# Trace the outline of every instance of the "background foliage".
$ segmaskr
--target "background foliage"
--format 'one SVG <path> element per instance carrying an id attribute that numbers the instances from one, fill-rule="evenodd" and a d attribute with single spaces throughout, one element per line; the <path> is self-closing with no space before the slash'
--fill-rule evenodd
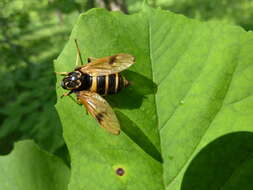
<path id="1" fill-rule="evenodd" d="M 68 159 L 66 155 L 67 151 L 62 138 L 62 133 L 61 124 L 57 114 L 54 109 L 54 105 L 56 100 L 55 87 L 55 77 L 53 71 L 53 62 L 64 46 L 69 36 L 73 26 L 79 14 L 88 10 L 94 7 L 102 7 L 112 10 L 120 10 L 128 14 L 136 12 L 141 9 L 142 0 L 44 0 L 39 1 L 33 0 L 1 0 L 0 5 L 0 78 L 1 83 L 0 98 L 0 154 L 6 154 L 10 152 L 15 141 L 28 138 L 33 139 L 44 149 L 60 156 L 68 163 Z M 149 4 L 154 7 L 159 7 L 194 18 L 201 20 L 219 20 L 223 22 L 241 25 L 245 30 L 253 30 L 253 12 L 251 11 L 252 5 L 252 0 L 149 0 Z"/>
<path id="2" fill-rule="evenodd" d="M 133 13 L 141 9 L 142 0 L 117 0 L 113 1 L 105 0 L 67 0 L 63 1 L 59 0 L 44 0 L 40 1 L 30 0 L 4 0 L 0 2 L 1 13 L 0 14 L 0 77 L 1 83 L 0 106 L 0 154 L 8 153 L 11 149 L 13 142 L 20 139 L 33 138 L 40 145 L 51 152 L 55 151 L 64 145 L 61 135 L 61 126 L 57 115 L 53 109 L 56 97 L 54 90 L 54 83 L 55 79 L 53 73 L 52 63 L 62 49 L 80 12 L 84 12 L 93 7 L 104 7 L 111 10 L 116 10 L 120 9 L 126 13 Z M 240 25 L 246 29 L 253 29 L 253 12 L 250 11 L 252 4 L 252 0 L 225 0 L 221 1 L 217 0 L 150 0 L 149 4 L 155 7 L 159 7 L 177 12 L 193 18 L 197 18 L 201 20 L 219 20 Z"/>

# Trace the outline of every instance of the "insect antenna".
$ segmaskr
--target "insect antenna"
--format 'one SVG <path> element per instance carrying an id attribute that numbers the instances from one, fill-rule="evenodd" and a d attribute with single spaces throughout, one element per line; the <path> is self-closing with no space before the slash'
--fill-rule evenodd
<path id="1" fill-rule="evenodd" d="M 76 45 L 77 51 L 81 64 L 82 66 L 83 64 L 83 60 L 82 59 L 80 50 L 78 44 L 77 39 L 75 39 L 75 43 Z"/>

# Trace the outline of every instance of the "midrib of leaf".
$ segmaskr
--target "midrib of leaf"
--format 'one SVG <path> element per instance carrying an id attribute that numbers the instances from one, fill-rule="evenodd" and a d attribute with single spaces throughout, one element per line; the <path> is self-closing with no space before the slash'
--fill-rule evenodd
<path id="1" fill-rule="evenodd" d="M 152 48 L 151 41 L 152 43 L 151 34 L 151 25 L 149 15 L 147 20 L 148 30 L 148 40 L 149 54 L 150 66 L 152 78 L 152 81 L 154 81 L 153 63 L 152 52 Z M 153 87 L 154 100 L 154 104 L 156 116 L 156 120 L 157 126 L 154 126 L 158 128 L 156 129 L 159 130 L 159 123 L 157 109 L 158 109 L 157 106 L 157 102 L 156 104 L 157 100 L 156 100 L 157 98 L 156 93 L 154 88 Z M 161 170 L 162 176 L 162 180 L 164 189 L 166 189 L 166 186 L 164 181 L 163 162 L 161 162 L 162 168 L 162 172 Z M 158 133 L 159 137 L 160 149 L 162 151 L 161 146 L 161 139 L 159 131 Z M 161 153 L 161 157 L 163 160 L 162 156 L 162 152 Z"/>

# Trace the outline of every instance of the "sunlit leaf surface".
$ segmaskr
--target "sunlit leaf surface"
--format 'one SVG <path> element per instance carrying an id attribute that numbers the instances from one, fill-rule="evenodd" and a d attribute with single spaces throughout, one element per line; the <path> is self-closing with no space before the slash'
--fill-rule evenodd
<path id="1" fill-rule="evenodd" d="M 213 22 L 206 23 L 188 19 L 170 12 L 144 7 L 140 13 L 126 16 L 118 12 L 108 12 L 102 9 L 94 9 L 80 16 L 64 49 L 55 64 L 55 71 L 71 71 L 75 68 L 76 51 L 73 39 L 78 39 L 83 58 L 108 56 L 118 53 L 128 53 L 136 56 L 136 64 L 122 74 L 132 82 L 132 86 L 117 95 L 111 96 L 107 98 L 119 118 L 122 129 L 121 136 L 114 136 L 101 129 L 93 118 L 85 113 L 85 109 L 70 98 L 59 99 L 56 106 L 63 126 L 64 136 L 71 155 L 72 171 L 69 190 L 87 189 L 98 190 L 104 189 L 113 190 L 126 189 L 130 190 L 193 189 L 240 189 L 241 184 L 249 189 L 253 188 L 249 180 L 241 180 L 252 178 L 252 149 L 253 103 L 253 36 L 251 32 L 246 32 L 239 27 Z M 60 75 L 56 85 L 58 97 L 65 92 L 60 86 Z M 124 171 L 122 176 L 117 175 L 119 169 Z"/>

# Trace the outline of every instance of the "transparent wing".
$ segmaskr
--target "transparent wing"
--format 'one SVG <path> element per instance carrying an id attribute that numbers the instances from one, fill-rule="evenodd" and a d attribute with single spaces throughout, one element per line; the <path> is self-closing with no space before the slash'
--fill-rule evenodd
<path id="1" fill-rule="evenodd" d="M 87 74 L 98 76 L 116 73 L 120 72 L 126 69 L 132 65 L 133 63 L 134 65 L 134 58 L 132 55 L 128 54 L 116 54 L 118 55 L 110 56 L 98 59 L 92 59 L 92 62 L 89 63 L 83 66 L 76 68 L 76 70 L 79 70 L 84 73 L 89 73 Z"/>
<path id="2" fill-rule="evenodd" d="M 86 91 L 79 91 L 81 92 L 77 92 L 76 91 L 77 97 L 80 101 L 86 108 L 89 113 L 99 122 L 100 126 L 104 128 L 109 132 L 113 134 L 118 135 L 120 134 L 120 125 L 116 116 L 114 112 L 110 106 L 107 101 L 98 94 L 94 92 Z"/>

